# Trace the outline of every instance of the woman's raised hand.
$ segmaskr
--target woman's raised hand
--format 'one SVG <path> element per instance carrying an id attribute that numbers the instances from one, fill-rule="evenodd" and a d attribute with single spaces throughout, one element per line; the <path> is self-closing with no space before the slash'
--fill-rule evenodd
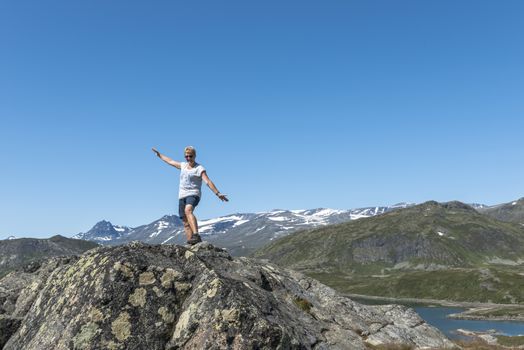
<path id="1" fill-rule="evenodd" d="M 217 195 L 219 199 L 226 202 L 229 201 L 229 200 L 225 194 L 220 193 Z"/>

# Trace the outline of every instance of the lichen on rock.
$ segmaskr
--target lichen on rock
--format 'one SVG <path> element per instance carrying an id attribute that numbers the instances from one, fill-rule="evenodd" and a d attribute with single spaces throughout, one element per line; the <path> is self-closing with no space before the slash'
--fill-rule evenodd
<path id="1" fill-rule="evenodd" d="M 224 321 L 231 323 L 238 323 L 239 321 L 240 310 L 234 308 L 232 309 L 226 309 L 221 311 L 221 316 Z"/>
<path id="2" fill-rule="evenodd" d="M 127 312 L 123 312 L 111 323 L 111 329 L 114 336 L 121 342 L 125 341 L 131 334 L 131 325 L 129 321 L 130 317 Z"/>
<path id="3" fill-rule="evenodd" d="M 89 349 L 94 337 L 101 332 L 96 323 L 90 322 L 89 324 L 83 325 L 80 332 L 73 337 L 73 345 L 75 350 L 80 350 Z"/>
<path id="4" fill-rule="evenodd" d="M 99 322 L 103 321 L 105 317 L 104 316 L 103 314 L 98 308 L 94 307 L 90 309 L 88 313 L 88 319 L 89 319 L 94 322 Z"/>
<path id="5" fill-rule="evenodd" d="M 190 322 L 193 320 L 197 308 L 196 304 L 190 304 L 182 313 L 179 318 L 174 331 L 173 337 L 175 340 L 182 337 L 184 332 L 189 333 L 192 331 L 191 328 L 194 323 Z"/>
<path id="6" fill-rule="evenodd" d="M 161 277 L 161 284 L 163 288 L 168 289 L 172 287 L 175 280 L 179 278 L 181 275 L 181 273 L 171 268 L 167 268 L 165 272 Z"/>
<path id="7" fill-rule="evenodd" d="M 155 276 L 153 272 L 144 272 L 139 275 L 139 283 L 141 286 L 154 284 L 156 281 Z"/>
<path id="8" fill-rule="evenodd" d="M 123 264 L 119 261 L 118 261 L 113 265 L 114 270 L 121 272 L 125 277 L 129 278 L 133 278 L 134 276 L 134 274 L 130 267 L 124 264 Z"/>
<path id="9" fill-rule="evenodd" d="M 217 293 L 219 288 L 220 288 L 221 283 L 219 279 L 218 278 L 214 278 L 209 284 L 209 287 L 206 292 L 206 296 L 209 298 L 213 298 Z"/>
<path id="10" fill-rule="evenodd" d="M 137 288 L 129 297 L 129 301 L 133 306 L 138 307 L 144 307 L 144 306 L 146 302 L 146 296 L 147 292 L 146 289 L 142 288 Z"/>
<path id="11" fill-rule="evenodd" d="M 164 322 L 168 323 L 172 323 L 174 320 L 175 315 L 174 314 L 169 312 L 168 309 L 162 306 L 158 310 L 158 312 L 161 316 Z"/>
<path id="12" fill-rule="evenodd" d="M 179 282 L 175 282 L 174 285 L 174 289 L 180 293 L 185 293 L 189 291 L 192 287 L 193 286 L 189 283 Z"/>

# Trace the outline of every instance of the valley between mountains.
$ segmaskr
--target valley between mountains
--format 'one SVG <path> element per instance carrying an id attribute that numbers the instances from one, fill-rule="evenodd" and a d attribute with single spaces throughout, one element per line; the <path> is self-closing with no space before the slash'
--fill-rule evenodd
<path id="1" fill-rule="evenodd" d="M 296 233 L 272 242 L 253 255 L 302 272 L 344 293 L 367 295 L 389 298 L 424 299 L 458 302 L 509 304 L 516 305 L 511 309 L 495 307 L 483 313 L 482 318 L 524 319 L 524 218 L 519 214 L 524 203 L 523 199 L 493 208 L 477 210 L 470 206 L 459 202 L 439 203 L 432 201 L 368 218 Z M 508 215 L 508 210 L 516 214 Z"/>

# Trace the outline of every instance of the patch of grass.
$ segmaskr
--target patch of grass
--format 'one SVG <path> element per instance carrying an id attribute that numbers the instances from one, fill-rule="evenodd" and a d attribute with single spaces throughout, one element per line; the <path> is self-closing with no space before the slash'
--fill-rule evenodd
<path id="1" fill-rule="evenodd" d="M 505 346 L 524 346 L 524 336 L 508 336 L 498 335 L 496 337 L 499 344 Z"/>
<path id="2" fill-rule="evenodd" d="M 524 277 L 518 273 L 494 268 L 487 269 L 475 268 L 455 268 L 455 269 L 432 271 L 389 271 L 388 277 L 380 277 L 367 275 L 336 273 L 305 273 L 342 293 L 349 293 L 396 298 L 411 298 L 477 302 L 512 303 L 524 303 Z M 518 314 L 518 310 L 513 313 Z"/>
<path id="3" fill-rule="evenodd" d="M 465 350 L 506 350 L 508 349 L 504 347 L 499 345 L 491 345 L 480 339 L 476 339 L 472 340 L 459 340 L 454 342 L 462 349 Z"/>
<path id="4" fill-rule="evenodd" d="M 295 305 L 296 305 L 302 310 L 305 312 L 309 313 L 312 311 L 310 311 L 312 307 L 313 306 L 311 302 L 310 302 L 306 299 L 299 297 L 295 297 L 294 300 Z"/>
<path id="5" fill-rule="evenodd" d="M 495 307 L 487 309 L 474 310 L 467 312 L 467 316 L 490 317 L 524 317 L 524 306 L 516 306 L 514 307 Z"/>

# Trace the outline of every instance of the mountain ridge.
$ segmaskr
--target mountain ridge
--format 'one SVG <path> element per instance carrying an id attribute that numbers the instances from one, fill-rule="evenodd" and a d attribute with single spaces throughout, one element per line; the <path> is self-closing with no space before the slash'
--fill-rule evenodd
<path id="1" fill-rule="evenodd" d="M 0 240 L 0 277 L 10 271 L 32 263 L 37 263 L 52 256 L 59 256 L 79 254 L 87 250 L 97 247 L 99 245 L 92 242 L 68 238 L 58 235 L 56 235 L 46 239 L 28 238 L 20 238 Z"/>
<path id="2" fill-rule="evenodd" d="M 237 213 L 211 219 L 199 220 L 199 231 L 205 240 L 228 249 L 233 256 L 246 255 L 270 241 L 288 234 L 300 228 L 310 228 L 362 218 L 381 214 L 388 211 L 411 205 L 407 203 L 399 203 L 393 206 L 385 207 L 369 207 L 345 210 L 325 208 L 294 210 L 275 209 L 269 212 L 249 213 Z M 74 238 L 91 240 L 106 245 L 124 244 L 135 240 L 153 244 L 185 244 L 185 237 L 182 222 L 177 215 L 164 215 L 163 217 L 150 223 L 133 228 L 118 226 L 121 231 L 114 230 L 108 227 L 109 222 L 102 220 L 86 233 L 75 234 Z"/>
<path id="3" fill-rule="evenodd" d="M 520 198 L 520 199 L 513 201 L 493 206 L 489 206 L 479 209 L 480 212 L 484 214 L 492 217 L 502 221 L 517 223 L 524 225 L 524 197 Z"/>

